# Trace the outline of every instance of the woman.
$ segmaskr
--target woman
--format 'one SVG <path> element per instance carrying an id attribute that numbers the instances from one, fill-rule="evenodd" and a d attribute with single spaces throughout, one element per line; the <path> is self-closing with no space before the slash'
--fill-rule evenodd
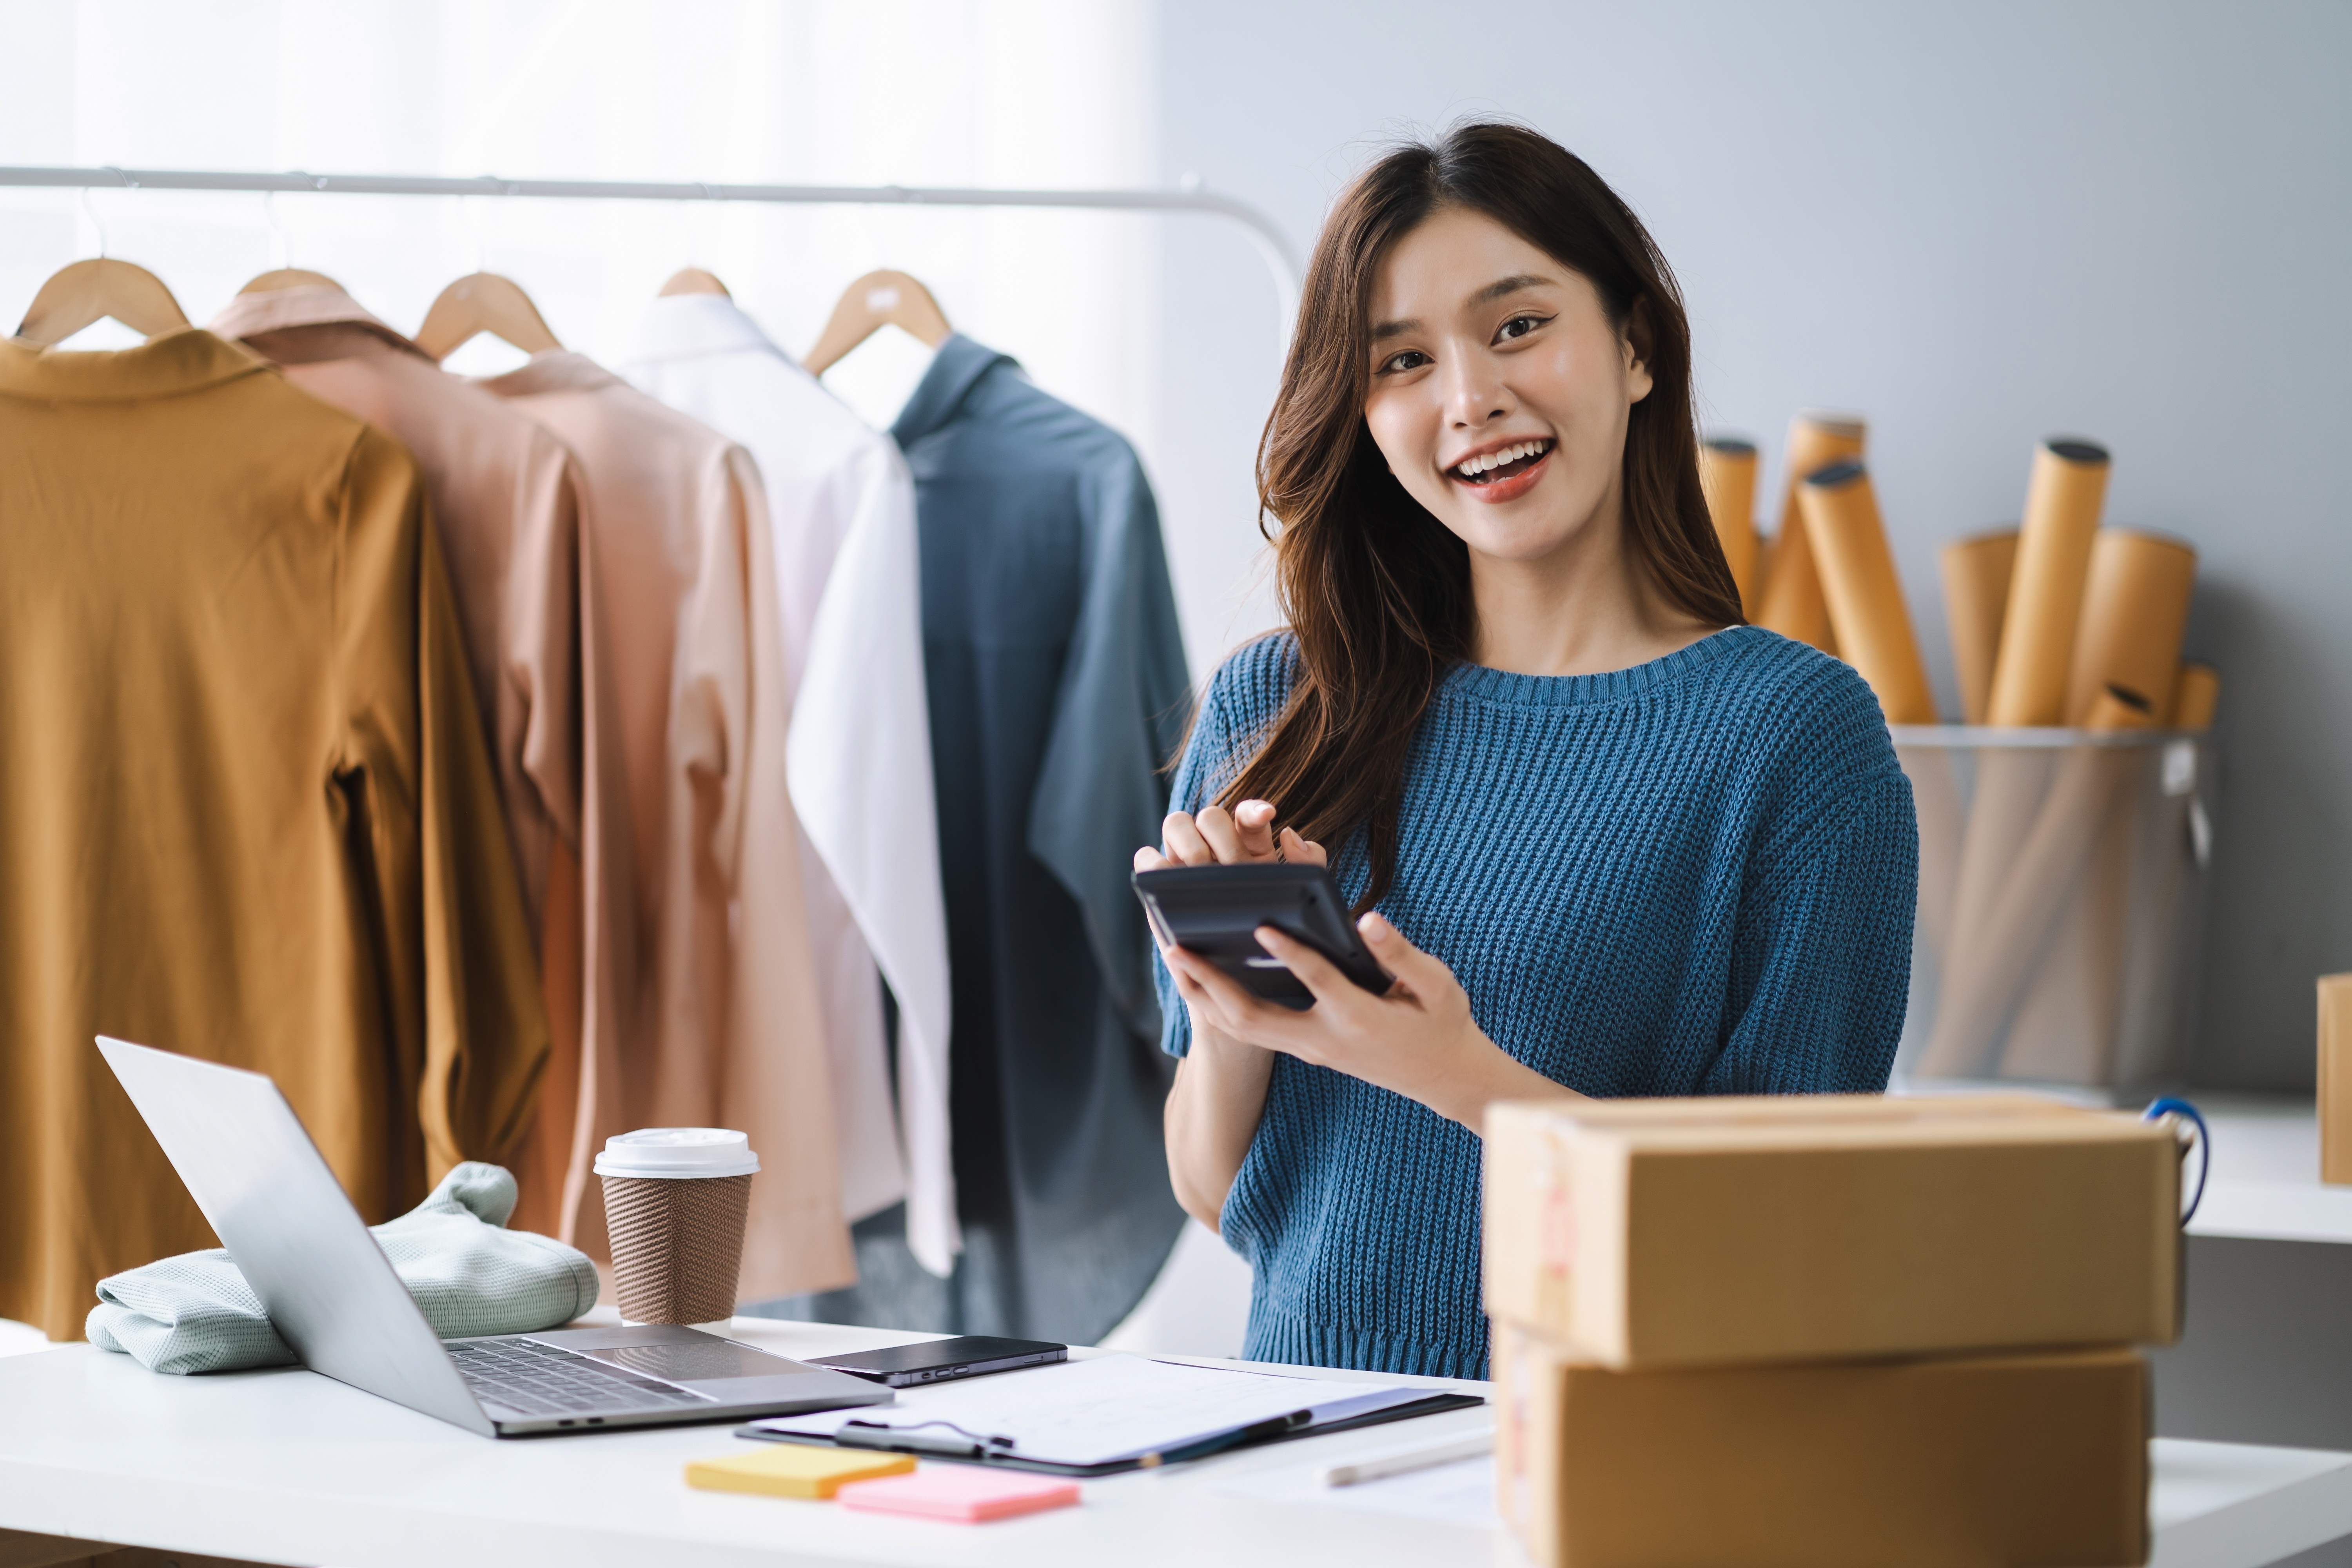
<path id="1" fill-rule="evenodd" d="M 1248 1354 L 1253 1360 L 1484 1377 L 1487 1339 L 1478 1298 L 1479 1131 L 1486 1105 L 1503 1098 L 1880 1090 L 1885 1084 L 1906 1005 L 1917 858 L 1913 805 L 1874 696 L 1847 665 L 1745 624 L 1696 478 L 1687 326 L 1675 281 L 1637 218 L 1585 163 L 1530 130 L 1474 124 L 1384 156 L 1339 202 L 1318 242 L 1258 468 L 1290 629 L 1234 654 L 1211 682 L 1179 771 L 1162 847 L 1138 851 L 1136 866 L 1327 858 L 1392 988 L 1377 997 L 1270 928 L 1259 937 L 1318 997 L 1303 1014 L 1264 1004 L 1183 950 L 1163 951 L 1168 1050 L 1182 1058 L 1166 1111 L 1171 1176 L 1181 1202 L 1253 1263 Z"/>

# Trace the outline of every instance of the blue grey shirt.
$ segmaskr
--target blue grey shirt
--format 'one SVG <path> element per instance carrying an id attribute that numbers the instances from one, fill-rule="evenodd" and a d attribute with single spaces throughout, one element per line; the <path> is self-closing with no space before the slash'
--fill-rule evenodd
<path id="1" fill-rule="evenodd" d="M 811 1300 L 806 1310 L 837 1320 L 1094 1342 L 1131 1310 L 1163 1261 L 1182 1221 L 1168 1182 L 1160 1117 L 1168 1079 L 1146 928 L 1128 879 L 1135 847 L 1158 839 L 1171 758 L 1188 717 L 1189 683 L 1153 495 L 1133 450 L 1118 433 L 1033 385 L 1013 359 L 957 334 L 945 342 L 893 427 L 916 478 L 927 684 L 952 981 L 950 1096 L 955 1169 L 966 1251 L 950 1282 L 921 1275 L 878 1226 L 859 1227 L 860 1287 Z"/>

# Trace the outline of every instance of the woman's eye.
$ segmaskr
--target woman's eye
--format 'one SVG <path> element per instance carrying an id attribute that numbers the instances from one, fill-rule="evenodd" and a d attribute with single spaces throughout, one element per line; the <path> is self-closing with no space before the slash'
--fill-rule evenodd
<path id="1" fill-rule="evenodd" d="M 1520 315 L 1513 318 L 1504 323 L 1497 334 L 1499 340 L 1507 341 L 1523 337 L 1551 318 L 1534 315 Z"/>
<path id="2" fill-rule="evenodd" d="M 1433 363 L 1429 356 L 1420 351 L 1402 351 L 1383 362 L 1377 374 L 1385 374 L 1405 372 L 1419 368 L 1423 364 Z"/>

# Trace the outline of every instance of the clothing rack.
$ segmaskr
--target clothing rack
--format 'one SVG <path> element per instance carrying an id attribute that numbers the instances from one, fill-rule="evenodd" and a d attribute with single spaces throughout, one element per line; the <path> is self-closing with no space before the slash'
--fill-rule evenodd
<path id="1" fill-rule="evenodd" d="M 1242 226 L 1270 271 L 1277 289 L 1281 336 L 1286 344 L 1298 289 L 1299 267 L 1286 235 L 1267 216 L 1244 202 L 1205 190 L 1191 176 L 1180 189 L 997 189 L 975 187 L 853 186 L 509 179 L 493 175 L 469 177 L 323 174 L 302 171 L 256 173 L 0 165 L 0 187 L 105 189 L 505 198 L 731 202 L 758 204 L 1021 207 L 1199 214 L 1224 218 Z"/>

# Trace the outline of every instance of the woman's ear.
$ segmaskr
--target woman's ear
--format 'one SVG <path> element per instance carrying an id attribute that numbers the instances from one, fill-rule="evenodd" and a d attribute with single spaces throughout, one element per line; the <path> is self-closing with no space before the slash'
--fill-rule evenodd
<path id="1" fill-rule="evenodd" d="M 1647 298 L 1635 301 L 1628 316 L 1621 337 L 1631 402 L 1642 402 L 1652 391 L 1654 383 L 1648 367 L 1654 338 Z"/>

